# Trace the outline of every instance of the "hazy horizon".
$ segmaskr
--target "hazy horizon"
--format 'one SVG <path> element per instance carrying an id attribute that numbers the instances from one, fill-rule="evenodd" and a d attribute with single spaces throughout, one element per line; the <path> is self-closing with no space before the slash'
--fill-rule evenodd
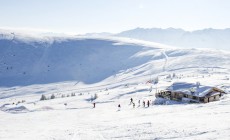
<path id="1" fill-rule="evenodd" d="M 152 27 L 148 27 L 150 28 L 144 27 L 137 27 L 124 30 L 117 32 L 113 33 L 115 32 L 108 32 L 104 31 L 100 32 L 89 32 L 83 33 L 71 32 L 73 33 L 67 32 L 58 32 L 49 30 L 45 30 L 33 28 L 18 28 L 0 27 L 0 31 L 8 31 L 22 33 L 28 34 L 26 33 L 34 34 L 32 33 L 37 34 L 41 34 L 45 33 L 43 34 L 49 33 L 54 34 L 58 34 L 75 35 L 76 35 L 95 34 L 93 33 L 97 34 L 104 33 L 114 34 L 117 34 L 127 31 L 138 29 L 144 29 L 148 30 L 155 29 L 160 29 L 165 30 L 169 29 L 182 30 L 186 32 L 192 32 L 206 30 L 212 29 L 215 30 L 225 30 L 230 29 L 230 27 L 224 28 L 204 28 L 192 30 L 187 30 L 182 28 L 166 27 L 168 28 Z"/>
<path id="2" fill-rule="evenodd" d="M 220 29 L 229 28 L 230 22 L 230 15 L 229 11 L 230 5 L 230 1 L 226 0 L 218 1 L 220 0 L 195 0 L 191 1 L 187 0 L 163 0 L 159 1 L 155 0 L 125 0 L 127 1 L 119 0 L 114 1 L 108 0 L 96 0 L 98 1 L 83 0 L 85 1 L 75 0 L 64 1 L 60 0 L 51 0 L 47 1 L 43 0 L 36 1 L 20 0 L 9 0 L 7 1 L 1 1 L 0 7 L 1 11 L 0 28 L 8 28 L 20 30 L 31 30 L 62 33 L 79 34 L 104 32 L 117 33 L 139 27 L 144 28 L 150 28 L 155 27 L 164 29 L 169 27 L 176 28 L 180 28 L 189 31 L 198 30 L 206 28 L 213 28 Z"/>

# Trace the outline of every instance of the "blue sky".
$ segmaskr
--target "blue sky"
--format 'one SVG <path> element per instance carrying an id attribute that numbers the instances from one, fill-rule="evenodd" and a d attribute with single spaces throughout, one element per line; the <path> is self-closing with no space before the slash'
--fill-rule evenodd
<path id="1" fill-rule="evenodd" d="M 160 28 L 170 28 L 168 27 L 181 28 L 187 30 L 195 30 L 205 28 L 216 28 L 221 29 L 230 27 L 230 0 L 0 0 L 0 28 L 27 29 L 58 32 L 75 33 L 100 32 L 110 32 L 114 33 L 138 27 L 149 28 L 155 27 Z"/>

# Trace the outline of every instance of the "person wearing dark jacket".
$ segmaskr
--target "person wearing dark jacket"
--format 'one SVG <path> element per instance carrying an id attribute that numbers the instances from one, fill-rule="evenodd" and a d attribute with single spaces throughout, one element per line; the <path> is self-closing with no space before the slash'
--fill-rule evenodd
<path id="1" fill-rule="evenodd" d="M 147 104 L 148 108 L 150 105 L 150 101 L 148 99 Z"/>
<path id="2" fill-rule="evenodd" d="M 118 106 L 118 111 L 120 111 L 121 107 L 120 103 Z"/>
<path id="3" fill-rule="evenodd" d="M 130 101 L 130 104 L 133 103 L 133 99 L 131 97 Z"/>

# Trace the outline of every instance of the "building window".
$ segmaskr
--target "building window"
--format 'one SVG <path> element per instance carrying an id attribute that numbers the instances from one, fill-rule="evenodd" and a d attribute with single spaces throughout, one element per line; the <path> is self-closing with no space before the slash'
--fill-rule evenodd
<path id="1" fill-rule="evenodd" d="M 202 98 L 198 99 L 202 102 L 204 102 L 204 98 Z"/>

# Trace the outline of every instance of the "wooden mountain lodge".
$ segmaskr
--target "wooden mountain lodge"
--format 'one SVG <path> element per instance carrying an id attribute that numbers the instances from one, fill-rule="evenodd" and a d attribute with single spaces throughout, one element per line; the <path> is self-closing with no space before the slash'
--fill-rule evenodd
<path id="1" fill-rule="evenodd" d="M 175 83 L 172 85 L 164 91 L 159 92 L 154 95 L 158 98 L 163 98 L 171 100 L 181 101 L 193 103 L 206 103 L 214 101 L 218 101 L 222 95 L 226 94 L 225 91 L 222 90 L 216 87 L 206 86 L 201 85 L 198 83 L 195 84 L 191 83 Z"/>

